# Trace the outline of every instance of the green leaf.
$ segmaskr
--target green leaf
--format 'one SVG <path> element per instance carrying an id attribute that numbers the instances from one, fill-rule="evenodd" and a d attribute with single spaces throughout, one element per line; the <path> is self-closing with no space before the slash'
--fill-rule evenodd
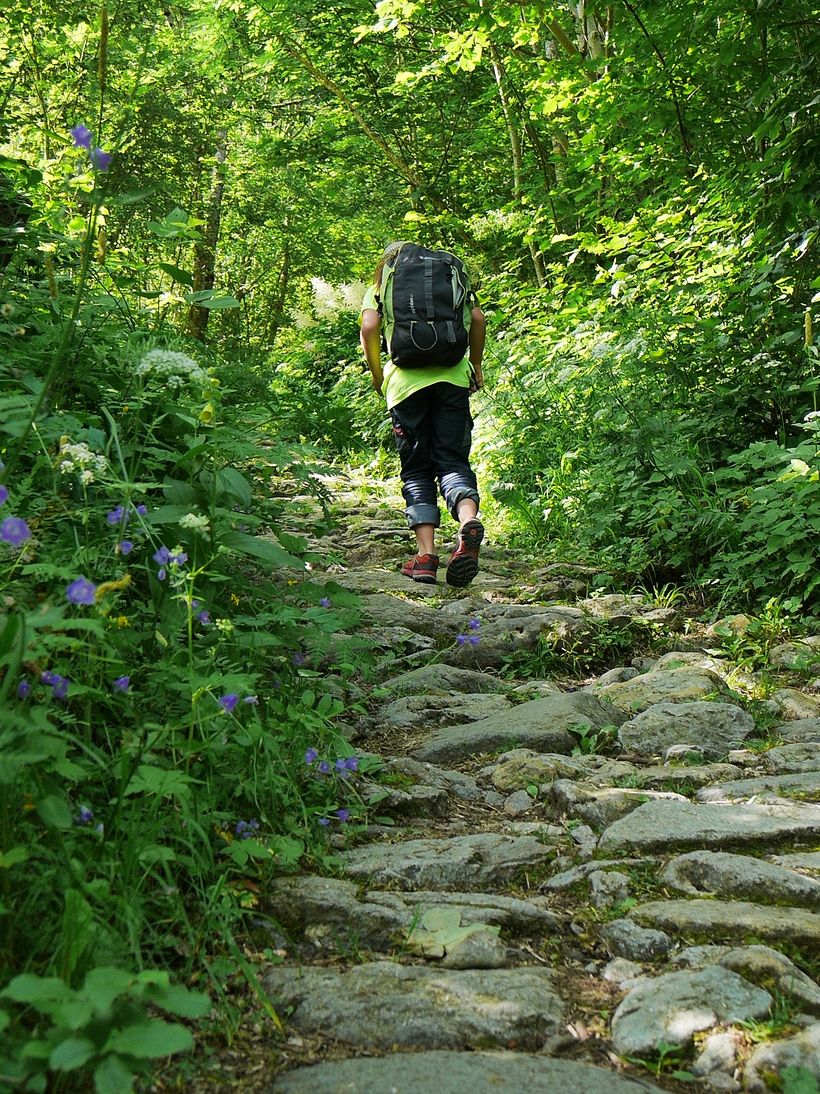
<path id="1" fill-rule="evenodd" d="M 251 506 L 253 499 L 252 489 L 249 482 L 242 474 L 232 467 L 226 467 L 216 473 L 216 484 L 219 491 L 231 495 L 245 506 Z"/>
<path id="2" fill-rule="evenodd" d="M 61 979 L 54 977 L 43 978 L 31 973 L 18 974 L 0 993 L 0 997 L 7 998 L 19 1003 L 29 1004 L 40 1010 L 42 1004 L 47 1003 L 64 1002 L 70 1000 L 74 995 L 73 991 Z"/>
<path id="3" fill-rule="evenodd" d="M 91 969 L 86 975 L 83 985 L 83 992 L 92 1002 L 98 1014 L 107 1013 L 114 999 L 128 991 L 132 987 L 134 980 L 133 974 L 126 970 L 116 967 L 101 966 Z"/>
<path id="4" fill-rule="evenodd" d="M 106 1050 L 140 1058 L 158 1058 L 189 1050 L 193 1047 L 193 1037 L 186 1028 L 176 1023 L 168 1023 L 162 1020 L 154 1019 L 113 1032 L 106 1046 Z"/>
<path id="5" fill-rule="evenodd" d="M 46 825 L 61 829 L 72 828 L 73 818 L 67 801 L 64 794 L 53 793 L 38 801 L 36 806 L 38 815 Z"/>
<path id="6" fill-rule="evenodd" d="M 15 865 L 28 860 L 29 854 L 28 850 L 22 845 L 18 845 L 5 852 L 0 852 L 0 869 L 4 868 L 8 869 Z"/>
<path id="7" fill-rule="evenodd" d="M 84 1066 L 96 1053 L 96 1047 L 94 1043 L 86 1038 L 72 1037 L 63 1041 L 54 1048 L 49 1057 L 49 1066 L 53 1069 L 61 1071 L 71 1071 Z"/>
<path id="8" fill-rule="evenodd" d="M 159 268 L 170 275 L 173 279 L 179 283 L 192 287 L 194 283 L 193 275 L 173 264 L 162 262 L 158 263 Z"/>
<path id="9" fill-rule="evenodd" d="M 185 301 L 190 304 L 194 304 L 212 310 L 219 310 L 236 307 L 240 307 L 240 301 L 233 297 L 225 295 L 217 295 L 216 290 L 210 289 L 187 293 L 184 296 Z"/>
<path id="10" fill-rule="evenodd" d="M 225 533 L 220 537 L 222 544 L 243 554 L 252 556 L 272 565 L 304 570 L 304 563 L 288 553 L 281 547 L 270 539 L 264 539 L 237 531 L 230 531 Z"/>
<path id="11" fill-rule="evenodd" d="M 162 796 L 169 796 L 183 798 L 190 796 L 190 784 L 195 781 L 183 772 L 144 764 L 139 766 L 129 783 L 125 793 L 129 795 L 145 792 Z"/>
<path id="12" fill-rule="evenodd" d="M 193 1019 L 203 1017 L 209 1013 L 211 1006 L 211 999 L 205 992 L 193 991 L 179 985 L 171 985 L 166 987 L 158 986 L 145 992 L 146 996 L 153 1003 L 169 1013 L 182 1017 Z"/>
<path id="13" fill-rule="evenodd" d="M 177 523 L 182 516 L 184 516 L 191 511 L 191 504 L 171 504 L 162 506 L 152 511 L 149 517 L 150 523 L 155 525 Z"/>
<path id="14" fill-rule="evenodd" d="M 94 1073 L 94 1081 L 96 1094 L 130 1094 L 133 1090 L 133 1077 L 131 1069 L 117 1055 L 109 1055 L 99 1064 Z"/>
<path id="15" fill-rule="evenodd" d="M 154 188 L 146 188 L 116 195 L 106 198 L 106 204 L 113 205 L 129 205 L 138 203 L 144 201 L 155 193 Z"/>

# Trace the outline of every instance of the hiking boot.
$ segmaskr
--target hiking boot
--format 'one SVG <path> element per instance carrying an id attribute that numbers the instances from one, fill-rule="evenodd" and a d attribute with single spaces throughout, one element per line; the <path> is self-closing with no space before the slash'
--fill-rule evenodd
<path id="1" fill-rule="evenodd" d="M 401 573 L 417 582 L 429 584 L 435 584 L 437 571 L 439 564 L 439 556 L 428 554 L 421 555 L 416 554 L 401 567 Z"/>
<path id="2" fill-rule="evenodd" d="M 484 536 L 484 527 L 478 519 L 473 519 L 468 521 L 460 528 L 456 549 L 448 562 L 446 570 L 446 580 L 449 585 L 460 588 L 469 585 L 479 571 L 479 549 Z"/>

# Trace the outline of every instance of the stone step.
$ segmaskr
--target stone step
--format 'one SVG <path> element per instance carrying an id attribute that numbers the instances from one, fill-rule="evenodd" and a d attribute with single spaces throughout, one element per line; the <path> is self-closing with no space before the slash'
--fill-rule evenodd
<path id="1" fill-rule="evenodd" d="M 262 976 L 263 985 L 277 1011 L 289 1013 L 289 1024 L 303 1032 L 318 1033 L 345 1043 L 382 1051 L 394 1051 L 396 1047 L 424 1049 L 508 1047 L 511 1043 L 525 1051 L 540 1050 L 547 1038 L 565 1030 L 564 1006 L 553 988 L 553 971 L 538 967 L 489 970 L 440 970 L 418 965 L 405 965 L 386 960 L 354 966 L 344 971 L 331 968 L 272 966 Z"/>
<path id="2" fill-rule="evenodd" d="M 438 1094 L 497 1094 L 500 1090 L 514 1094 L 637 1094 L 649 1094 L 662 1089 L 646 1079 L 632 1080 L 609 1070 L 585 1063 L 521 1053 L 431 1051 L 410 1053 L 395 1053 L 382 1057 L 359 1057 L 342 1061 L 333 1061 L 296 1069 L 280 1075 L 273 1084 L 273 1090 L 288 1094 L 428 1094 L 433 1090 Z"/>

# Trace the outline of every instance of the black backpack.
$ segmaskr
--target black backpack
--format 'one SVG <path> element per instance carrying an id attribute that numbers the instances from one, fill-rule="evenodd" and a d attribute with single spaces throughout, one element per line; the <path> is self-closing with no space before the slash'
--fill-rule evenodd
<path id="1" fill-rule="evenodd" d="M 469 278 L 461 259 L 445 251 L 434 251 L 408 242 L 402 246 L 395 258 L 384 264 L 380 288 L 379 309 L 387 326 L 394 325 L 387 349 L 393 362 L 403 368 L 456 365 L 465 357 L 469 341 L 463 315 L 465 304 L 471 294 Z"/>

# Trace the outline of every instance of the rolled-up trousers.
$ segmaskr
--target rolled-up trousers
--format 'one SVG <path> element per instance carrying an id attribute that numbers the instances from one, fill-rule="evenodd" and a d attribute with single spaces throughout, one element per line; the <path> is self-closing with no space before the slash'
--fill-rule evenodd
<path id="1" fill-rule="evenodd" d="M 409 527 L 424 524 L 440 525 L 440 514 L 437 501 L 438 487 L 451 515 L 457 520 L 457 507 L 460 501 L 469 498 L 480 504 L 476 477 L 469 464 L 473 420 L 470 413 L 468 389 L 445 382 L 440 382 L 417 391 L 391 409 L 394 436 L 401 463 L 402 493 L 406 503 L 406 513 Z"/>

